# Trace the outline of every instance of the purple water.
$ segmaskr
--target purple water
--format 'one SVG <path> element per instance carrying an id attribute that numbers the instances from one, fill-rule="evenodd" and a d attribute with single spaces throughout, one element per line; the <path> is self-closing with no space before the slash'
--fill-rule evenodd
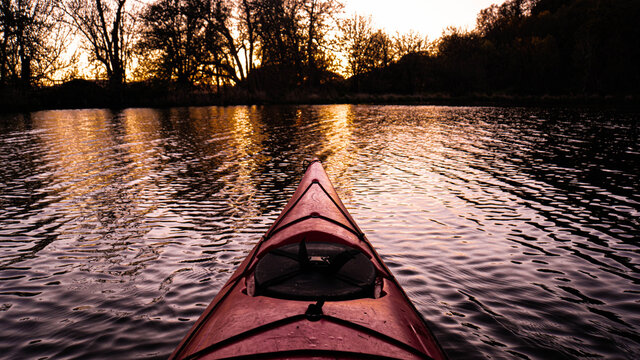
<path id="1" fill-rule="evenodd" d="M 305 160 L 319 156 L 344 203 L 417 306 L 452 359 L 639 358 L 640 354 L 640 143 L 639 113 L 615 110 L 332 105 L 326 106 L 256 107 L 50 111 L 0 116 L 0 347 L 2 358 L 166 358 L 286 203 L 303 174 Z"/>

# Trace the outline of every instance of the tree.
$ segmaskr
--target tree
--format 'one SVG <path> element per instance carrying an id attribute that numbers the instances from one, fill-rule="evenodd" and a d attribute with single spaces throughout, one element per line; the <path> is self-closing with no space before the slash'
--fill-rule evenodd
<path id="1" fill-rule="evenodd" d="M 253 68 L 253 56 L 255 36 L 252 7 L 248 1 L 234 3 L 218 0 L 160 0 L 147 6 L 141 14 L 143 32 L 136 47 L 146 71 L 156 78 L 174 81 L 183 84 L 209 84 L 213 82 L 240 83 L 246 78 L 248 70 Z M 249 54 L 245 54 L 245 62 L 241 58 L 241 53 L 248 48 Z M 241 16 L 235 18 L 231 15 L 235 9 Z M 247 36 L 242 35 L 244 29 L 250 29 Z"/>
<path id="2" fill-rule="evenodd" d="M 301 65 L 303 56 L 302 51 L 302 40 L 299 20 L 300 2 L 296 0 L 255 0 L 254 5 L 256 9 L 257 31 L 260 42 L 259 53 L 262 66 L 273 66 L 290 67 L 299 70 Z"/>
<path id="3" fill-rule="evenodd" d="M 369 39 L 368 44 L 365 50 L 364 58 L 365 60 L 365 67 L 370 70 L 389 66 L 394 59 L 393 44 L 389 36 L 381 30 L 376 30 Z"/>
<path id="4" fill-rule="evenodd" d="M 207 65 L 213 63 L 207 29 L 207 11 L 202 2 L 191 0 L 161 0 L 151 4 L 141 13 L 142 27 L 142 35 L 135 47 L 141 55 L 141 62 L 147 73 L 153 77 L 167 81 L 175 81 L 180 84 L 192 84 L 204 81 L 207 76 Z"/>
<path id="5" fill-rule="evenodd" d="M 240 52 L 242 45 L 237 42 L 234 29 L 239 23 L 233 19 L 232 14 L 233 8 L 233 4 L 222 0 L 207 0 L 211 16 L 209 25 L 211 30 L 215 32 L 212 36 L 219 37 L 222 41 L 223 45 L 220 49 L 217 67 L 224 70 L 224 74 L 219 75 L 229 78 L 238 84 L 246 78 L 247 73 L 240 58 Z"/>
<path id="6" fill-rule="evenodd" d="M 18 84 L 24 87 L 28 87 L 34 84 L 41 84 L 48 81 L 52 81 L 56 73 L 67 67 L 75 58 L 70 54 L 65 54 L 65 50 L 70 41 L 69 31 L 58 21 L 60 14 L 54 0 L 1 0 L 0 5 L 0 84 Z"/>
<path id="7" fill-rule="evenodd" d="M 484 87 L 486 83 L 486 72 L 487 62 L 486 57 L 485 44 L 476 32 L 468 32 L 452 27 L 448 27 L 445 31 L 439 41 L 438 48 L 437 60 L 439 75 L 444 89 L 457 94 L 478 90 Z"/>
<path id="8" fill-rule="evenodd" d="M 245 62 L 244 68 L 247 75 L 253 71 L 255 67 L 255 60 L 254 56 L 258 39 L 256 19 L 257 15 L 256 10 L 256 6 L 253 1 L 247 0 L 239 0 L 238 8 L 239 18 L 239 22 L 238 29 L 240 34 L 241 48 L 244 54 Z"/>
<path id="9" fill-rule="evenodd" d="M 111 86 L 116 89 L 120 88 L 126 79 L 126 73 L 127 63 L 131 56 L 132 45 L 134 33 L 135 18 L 130 10 L 125 7 L 127 0 L 65 0 L 62 4 L 62 8 L 65 12 L 69 22 L 82 36 L 85 42 L 85 46 L 91 56 L 90 60 L 97 62 L 103 66 Z"/>
<path id="10" fill-rule="evenodd" d="M 352 17 L 345 19 L 341 22 L 341 41 L 347 62 L 346 71 L 349 76 L 356 76 L 365 72 L 368 70 L 365 56 L 373 30 L 371 17 L 366 17 L 359 15 L 353 15 Z"/>
<path id="11" fill-rule="evenodd" d="M 476 24 L 476 29 L 482 36 L 495 37 L 500 37 L 500 39 L 510 39 L 515 33 L 513 30 L 519 26 L 523 18 L 530 15 L 538 0 L 508 0 L 499 5 L 494 4 L 480 11 L 477 17 Z"/>
<path id="12" fill-rule="evenodd" d="M 431 49 L 431 45 L 428 40 L 428 38 L 414 31 L 410 31 L 403 34 L 397 33 L 393 38 L 393 43 L 394 53 L 398 61 L 401 58 L 406 55 L 411 54 L 423 52 L 429 52 Z"/>
<path id="13" fill-rule="evenodd" d="M 330 49 L 330 42 L 328 39 L 328 33 L 336 28 L 334 26 L 335 20 L 335 15 L 342 11 L 344 5 L 334 0 L 303 0 L 302 5 L 303 19 L 302 30 L 305 41 L 304 47 L 306 71 L 305 77 L 313 85 L 317 85 L 319 82 L 320 73 L 328 69 L 330 61 L 329 56 L 333 49 Z"/>
<path id="14" fill-rule="evenodd" d="M 287 87 L 296 86 L 304 84 L 315 85 L 319 84 L 331 66 L 331 35 L 336 23 L 335 16 L 342 10 L 343 6 L 338 0 L 252 0 L 251 4 L 255 14 L 254 21 L 257 38 L 257 52 L 263 73 L 279 73 L 283 81 L 277 84 Z"/>
<path id="15" fill-rule="evenodd" d="M 353 17 L 345 19 L 341 24 L 342 32 L 341 41 L 343 45 L 347 60 L 347 73 L 352 76 L 356 76 L 377 68 L 381 68 L 389 65 L 394 59 L 394 50 L 392 41 L 386 33 L 381 30 L 374 30 L 370 17 L 365 17 L 358 15 L 354 15 Z"/>

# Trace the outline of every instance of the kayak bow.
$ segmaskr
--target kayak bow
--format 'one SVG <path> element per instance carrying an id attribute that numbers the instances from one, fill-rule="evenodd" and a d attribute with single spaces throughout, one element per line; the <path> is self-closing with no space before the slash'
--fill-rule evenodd
<path id="1" fill-rule="evenodd" d="M 265 358 L 270 359 L 297 358 L 446 359 L 445 355 L 423 319 L 341 202 L 319 161 L 315 160 L 309 166 L 299 186 L 281 214 L 221 290 L 190 330 L 173 353 L 171 359 Z"/>

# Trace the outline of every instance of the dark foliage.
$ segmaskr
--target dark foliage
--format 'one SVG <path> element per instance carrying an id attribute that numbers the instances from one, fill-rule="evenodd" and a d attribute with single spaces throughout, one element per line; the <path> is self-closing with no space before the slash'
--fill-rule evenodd
<path id="1" fill-rule="evenodd" d="M 508 0 L 500 5 L 493 5 L 478 13 L 476 28 L 471 32 L 450 28 L 433 44 L 414 34 L 393 38 L 371 25 L 371 19 L 356 16 L 341 23 L 337 34 L 335 16 L 343 6 L 336 0 L 157 0 L 147 4 L 139 16 L 142 39 L 137 43 L 142 81 L 115 87 L 99 82 L 78 80 L 49 88 L 22 86 L 36 81 L 61 65 L 45 67 L 39 63 L 55 64 L 55 57 L 35 56 L 36 52 L 54 54 L 55 44 L 37 47 L 37 42 L 27 42 L 13 19 L 20 9 L 3 3 L 0 21 L 0 111 L 54 107 L 202 105 L 228 103 L 310 102 L 483 102 L 512 103 L 512 99 L 529 104 L 537 100 L 597 102 L 612 98 L 631 104 L 640 94 L 640 27 L 635 23 L 640 16 L 640 0 Z M 346 80 L 336 73 L 337 50 L 346 55 L 347 71 L 351 77 Z M 127 53 L 119 50 L 108 56 L 123 70 Z M 48 39 L 41 30 L 47 27 L 32 25 L 33 39 Z M 64 4 L 103 4 L 102 0 L 66 0 Z M 127 32 L 116 15 L 113 29 L 123 29 L 116 39 L 124 39 Z M 77 19 L 91 19 L 98 6 Z M 101 32 L 110 34 L 108 24 L 102 21 Z M 125 0 L 111 0 L 112 4 L 124 4 Z M 44 11 L 40 18 L 49 19 Z"/>
<path id="2" fill-rule="evenodd" d="M 360 89 L 369 92 L 395 92 L 404 93 L 427 92 L 445 92 L 455 95 L 474 93 L 505 93 L 519 95 L 577 95 L 581 94 L 610 95 L 638 94 L 640 89 L 640 68 L 636 65 L 640 54 L 640 28 L 636 23 L 640 15 L 640 3 L 636 0 L 510 0 L 501 5 L 494 5 L 480 12 L 476 31 L 462 32 L 451 28 L 439 41 L 437 54 L 416 54 L 403 58 L 385 69 L 369 72 L 358 79 Z"/>

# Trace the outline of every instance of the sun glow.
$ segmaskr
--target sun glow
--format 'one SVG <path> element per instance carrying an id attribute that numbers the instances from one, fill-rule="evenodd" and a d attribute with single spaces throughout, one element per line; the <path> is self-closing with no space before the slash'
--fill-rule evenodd
<path id="1" fill-rule="evenodd" d="M 375 25 L 390 34 L 403 33 L 413 30 L 427 36 L 431 41 L 440 37 L 445 29 L 451 26 L 469 30 L 475 27 L 476 17 L 479 11 L 495 3 L 504 2 L 493 0 L 461 0 L 453 1 L 431 0 L 403 0 L 387 1 L 377 0 L 373 1 L 365 0 L 347 0 L 345 4 L 345 13 L 357 13 L 361 15 L 371 15 Z"/>
<path id="2" fill-rule="evenodd" d="M 356 15 L 371 16 L 372 26 L 380 29 L 391 36 L 413 32 L 427 37 L 430 42 L 439 38 L 448 27 L 456 27 L 465 30 L 472 30 L 475 26 L 476 19 L 478 12 L 494 3 L 501 3 L 501 0 L 460 0 L 456 1 L 420 0 L 373 1 L 365 0 L 343 0 L 344 8 L 338 18 Z M 65 52 L 65 56 L 69 58 L 76 56 L 76 62 L 72 67 L 62 69 L 53 75 L 49 85 L 71 78 L 100 79 L 106 79 L 106 74 L 101 64 L 91 61 L 82 37 L 78 37 L 71 42 Z M 131 81 L 145 80 L 147 76 L 138 69 L 139 59 L 133 58 L 126 63 L 126 80 Z M 128 10 L 134 12 L 139 11 L 157 0 L 132 0 Z M 344 66 L 343 54 L 336 54 L 340 62 Z M 132 39 L 138 38 L 140 34 L 133 33 Z M 333 70 L 341 71 L 342 65 Z"/>

